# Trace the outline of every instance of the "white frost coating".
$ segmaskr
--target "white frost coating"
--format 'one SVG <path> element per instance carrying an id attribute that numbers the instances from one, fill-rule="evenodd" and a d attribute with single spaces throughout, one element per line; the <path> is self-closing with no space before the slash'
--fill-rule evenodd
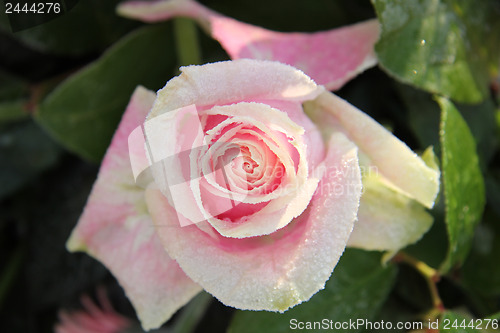
<path id="1" fill-rule="evenodd" d="M 289 224 L 294 218 L 298 216 L 307 208 L 314 193 L 317 188 L 319 179 L 310 178 L 299 188 L 292 195 L 276 199 L 264 208 L 250 216 L 247 220 L 242 223 L 227 222 L 219 219 L 211 218 L 208 221 L 220 234 L 226 237 L 241 238 L 252 237 L 266 235 L 273 233 Z"/>
<path id="2" fill-rule="evenodd" d="M 384 9 L 382 12 L 382 20 L 384 25 L 387 32 L 391 32 L 399 29 L 404 26 L 407 22 L 409 18 L 409 14 L 404 8 L 403 5 L 397 4 L 392 4 L 389 2 L 387 2 L 384 7 Z M 415 0 L 405 0 L 405 4 L 404 6 L 408 6 L 410 2 L 415 2 Z"/>
<path id="3" fill-rule="evenodd" d="M 335 134 L 331 139 L 325 163 L 326 171 L 307 210 L 290 225 L 271 235 L 246 239 L 231 239 L 211 238 L 194 226 L 180 227 L 174 223 L 167 228 L 156 228 L 162 243 L 171 257 L 177 261 L 187 275 L 226 305 L 242 309 L 278 311 L 283 311 L 308 299 L 315 293 L 323 288 L 345 247 L 353 226 L 357 211 L 361 189 L 361 180 L 356 147 L 341 134 Z M 160 192 L 152 189 L 147 191 L 146 198 L 154 222 L 169 221 L 174 212 Z"/>
<path id="4" fill-rule="evenodd" d="M 313 99 L 325 89 L 315 84 L 307 75 L 291 66 L 276 62 L 268 61 L 259 61 L 248 59 L 213 63 L 200 66 L 181 67 L 181 75 L 170 80 L 165 87 L 158 92 L 158 97 L 148 118 L 192 104 L 196 104 L 198 108 L 202 106 L 221 105 L 240 101 L 244 101 L 256 99 L 285 100 L 300 102 Z"/>

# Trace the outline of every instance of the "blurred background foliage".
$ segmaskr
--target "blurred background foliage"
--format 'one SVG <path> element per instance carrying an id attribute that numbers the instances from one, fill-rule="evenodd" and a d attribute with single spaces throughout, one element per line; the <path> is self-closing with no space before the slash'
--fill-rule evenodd
<path id="1" fill-rule="evenodd" d="M 307 302 L 284 314 L 235 311 L 206 296 L 197 298 L 165 325 L 174 332 L 284 332 L 289 330 L 289 319 L 346 321 L 357 318 L 391 321 L 416 321 L 431 318 L 484 318 L 500 312 L 500 127 L 498 66 L 500 62 L 500 2 L 492 0 L 273 0 L 236 1 L 224 0 L 204 0 L 202 4 L 239 20 L 279 31 L 313 31 L 326 30 L 378 16 L 382 25 L 381 39 L 376 47 L 380 65 L 363 73 L 336 93 L 385 125 L 418 153 L 431 145 L 440 159 L 443 187 L 433 214 L 436 223 L 421 241 L 407 248 L 404 255 L 397 255 L 386 265 L 381 265 L 381 254 L 348 249 L 324 290 Z M 83 254 L 68 254 L 64 244 L 82 210 L 109 142 L 133 90 L 139 84 L 154 90 L 161 88 L 185 64 L 178 56 L 178 27 L 172 22 L 148 25 L 118 17 L 114 12 L 118 1 L 83 0 L 66 3 L 68 11 L 43 24 L 13 33 L 3 9 L 0 13 L 0 330 L 4 332 L 52 332 L 60 308 L 78 309 L 81 293 L 93 294 L 98 286 L 105 285 L 113 303 L 119 312 L 134 318 L 134 312 L 116 281 L 100 263 Z M 202 63 L 229 59 L 223 49 L 200 29 L 196 28 Z"/>

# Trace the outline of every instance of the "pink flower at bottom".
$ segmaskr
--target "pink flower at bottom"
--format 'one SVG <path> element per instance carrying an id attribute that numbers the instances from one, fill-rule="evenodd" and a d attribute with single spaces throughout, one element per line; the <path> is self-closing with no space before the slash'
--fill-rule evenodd
<path id="1" fill-rule="evenodd" d="M 69 312 L 65 310 L 59 311 L 59 318 L 60 322 L 55 326 L 54 333 L 118 333 L 123 332 L 132 325 L 132 321 L 116 312 L 113 308 L 108 298 L 105 293 L 104 289 L 98 289 L 98 294 L 99 305 L 95 304 L 91 298 L 87 295 L 81 296 L 81 302 L 84 309 Z"/>

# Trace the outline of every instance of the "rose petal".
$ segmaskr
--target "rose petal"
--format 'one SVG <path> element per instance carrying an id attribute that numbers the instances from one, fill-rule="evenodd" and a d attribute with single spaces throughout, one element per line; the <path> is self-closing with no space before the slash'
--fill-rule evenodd
<path id="1" fill-rule="evenodd" d="M 137 87 L 104 159 L 97 179 L 84 211 L 67 244 L 69 251 L 85 251 L 106 265 L 119 281 L 134 306 L 145 329 L 157 328 L 164 322 L 179 308 L 190 300 L 201 288 L 186 276 L 175 261 L 170 258 L 161 245 L 152 225 L 144 200 L 144 190 L 135 185 L 127 148 L 128 135 L 143 122 L 155 98 L 155 94 L 141 87 Z"/>
<path id="2" fill-rule="evenodd" d="M 418 241 L 428 230 L 432 226 L 433 219 L 431 215 L 427 213 L 424 207 L 415 201 L 389 188 L 376 176 L 363 177 L 363 192 L 358 213 L 358 220 L 355 224 L 353 231 L 349 239 L 348 246 L 361 248 L 367 250 L 390 251 L 397 251 L 405 247 Z"/>
<path id="3" fill-rule="evenodd" d="M 233 59 L 245 58 L 277 61 L 297 67 L 306 73 L 318 83 L 330 90 L 338 89 L 355 76 L 376 64 L 377 60 L 374 50 L 374 46 L 379 36 L 379 25 L 377 20 L 370 20 L 356 24 L 327 31 L 312 33 L 285 33 L 273 31 L 241 22 L 221 15 L 193 1 L 187 0 L 168 0 L 164 1 L 144 2 L 131 1 L 120 4 L 117 9 L 120 15 L 149 22 L 156 22 L 179 16 L 186 16 L 196 20 L 218 41 Z"/>
<path id="4" fill-rule="evenodd" d="M 324 92 L 316 99 L 305 104 L 305 111 L 317 125 L 327 138 L 335 130 L 343 131 L 359 148 L 370 159 L 370 163 L 377 167 L 380 174 L 403 193 L 421 203 L 426 207 L 431 208 L 439 191 L 439 171 L 429 167 L 404 143 L 367 115 L 342 99 L 329 92 Z"/>
<path id="5" fill-rule="evenodd" d="M 310 178 L 292 195 L 279 198 L 272 201 L 265 207 L 248 217 L 244 217 L 241 223 L 230 222 L 218 219 L 210 219 L 209 222 L 221 235 L 228 237 L 241 238 L 265 235 L 269 234 L 288 225 L 293 219 L 301 214 L 307 207 L 318 185 L 318 179 Z M 238 204 L 235 209 L 239 209 Z"/>
<path id="6" fill-rule="evenodd" d="M 209 31 L 210 23 L 210 18 L 214 16 L 218 16 L 222 15 L 194 1 L 188 0 L 160 0 L 158 1 L 127 1 L 119 4 L 116 9 L 117 14 L 123 17 L 139 20 L 150 23 L 167 20 L 180 16 L 185 17 L 189 17 L 198 20 L 198 21 L 202 27 Z"/>
<path id="7" fill-rule="evenodd" d="M 356 147 L 340 133 L 332 137 L 324 166 L 326 172 L 307 210 L 298 218 L 288 226 L 268 236 L 239 239 L 210 236 L 194 226 L 180 227 L 176 214 L 160 191 L 150 187 L 146 191 L 146 200 L 164 247 L 190 277 L 225 304 L 242 309 L 284 311 L 290 307 L 307 300 L 324 286 L 344 249 L 355 219 L 361 190 L 361 180 Z"/>
<path id="8" fill-rule="evenodd" d="M 379 36 L 379 25 L 376 19 L 327 31 L 312 33 L 285 33 L 272 31 L 224 17 L 212 17 L 211 24 L 213 37 L 218 40 L 231 57 L 233 59 L 245 58 L 277 61 L 291 65 L 305 72 L 318 84 L 324 85 L 328 90 L 336 90 L 341 88 L 345 83 L 365 70 L 374 66 L 378 62 L 373 48 Z"/>
<path id="9" fill-rule="evenodd" d="M 304 137 L 304 142 L 307 148 L 307 160 L 309 167 L 309 171 L 312 172 L 323 160 L 325 156 L 325 151 L 323 139 L 318 128 L 304 112 L 302 105 L 297 103 L 285 101 L 257 101 L 254 102 L 267 104 L 276 109 L 286 112 L 292 121 L 301 126 L 304 130 L 303 139 Z"/>
<path id="10" fill-rule="evenodd" d="M 313 82 L 307 75 L 290 66 L 281 63 L 268 61 L 258 61 L 247 59 L 234 60 L 208 64 L 201 66 L 195 66 L 181 67 L 182 74 L 170 80 L 164 88 L 159 91 L 157 99 L 148 117 L 150 119 L 167 112 L 194 104 L 200 109 L 207 106 L 230 104 L 236 101 L 240 102 L 253 100 L 258 98 L 263 99 L 293 101 L 300 103 L 306 100 L 315 99 L 324 89 Z"/>

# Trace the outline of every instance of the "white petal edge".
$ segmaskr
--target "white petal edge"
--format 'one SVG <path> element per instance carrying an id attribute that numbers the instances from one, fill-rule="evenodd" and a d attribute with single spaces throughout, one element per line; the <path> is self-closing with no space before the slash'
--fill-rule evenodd
<path id="1" fill-rule="evenodd" d="M 326 133 L 334 128 L 343 132 L 358 146 L 360 150 L 370 158 L 370 163 L 376 166 L 381 174 L 404 194 L 418 201 L 428 208 L 432 208 L 439 190 L 439 171 L 430 167 L 404 143 L 370 117 L 344 100 L 329 92 L 324 92 L 312 102 L 308 103 L 305 108 L 307 113 L 322 131 Z"/>

